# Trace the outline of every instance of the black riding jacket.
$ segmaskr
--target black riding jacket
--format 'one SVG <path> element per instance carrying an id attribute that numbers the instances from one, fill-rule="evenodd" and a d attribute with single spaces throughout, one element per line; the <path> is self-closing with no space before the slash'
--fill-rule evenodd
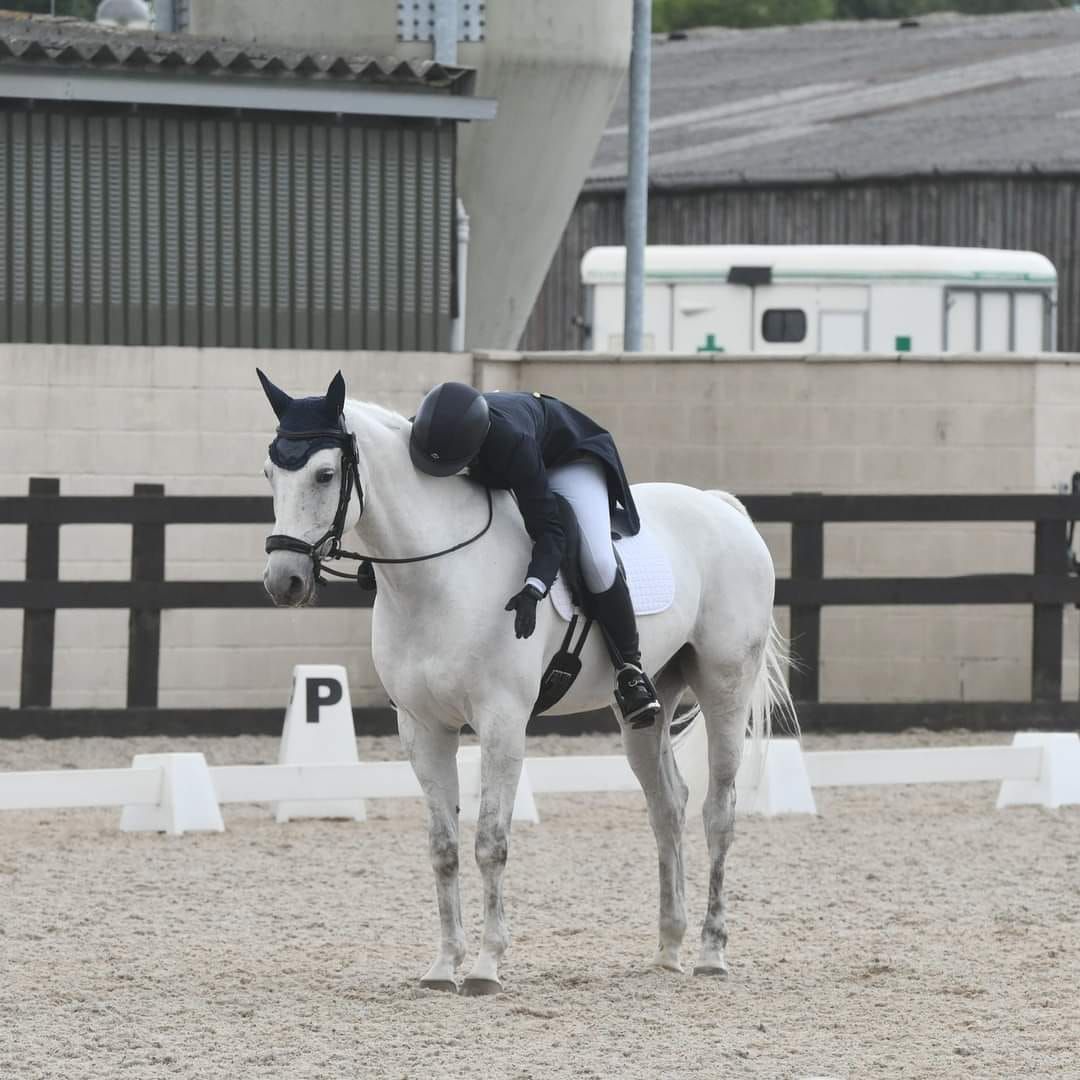
<path id="1" fill-rule="evenodd" d="M 546 470 L 591 456 L 605 467 L 610 511 L 620 532 L 632 536 L 640 530 L 639 519 L 621 461 L 611 435 L 584 414 L 554 398 L 545 395 L 514 392 L 485 393 L 492 424 L 476 459 L 469 465 L 470 476 L 489 487 L 509 490 L 513 493 L 534 546 L 526 577 L 536 577 L 549 588 L 557 575 L 565 550 L 565 535 L 554 496 L 547 478 Z"/>

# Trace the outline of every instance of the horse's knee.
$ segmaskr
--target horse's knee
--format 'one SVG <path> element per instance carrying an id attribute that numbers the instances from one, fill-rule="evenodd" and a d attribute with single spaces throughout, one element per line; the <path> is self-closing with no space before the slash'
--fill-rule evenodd
<path id="1" fill-rule="evenodd" d="M 491 828 L 478 830 L 476 837 L 475 852 L 477 864 L 482 870 L 489 869 L 499 869 L 505 866 L 508 856 L 508 837 L 505 829 L 497 826 Z"/>
<path id="2" fill-rule="evenodd" d="M 436 876 L 441 879 L 450 879 L 457 875 L 459 868 L 459 856 L 457 840 L 447 836 L 432 837 L 430 845 L 430 854 L 432 867 Z"/>

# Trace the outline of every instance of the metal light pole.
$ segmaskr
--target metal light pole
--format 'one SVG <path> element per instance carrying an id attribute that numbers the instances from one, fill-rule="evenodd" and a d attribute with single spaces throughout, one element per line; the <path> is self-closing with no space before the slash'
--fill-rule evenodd
<path id="1" fill-rule="evenodd" d="M 466 306 L 469 240 L 470 230 L 469 217 L 460 196 L 455 202 L 456 272 L 456 314 L 451 321 L 449 347 L 451 352 L 462 352 L 465 348 Z M 434 9 L 433 58 L 438 63 L 456 66 L 458 59 L 459 20 L 458 0 L 435 0 Z"/>
<path id="2" fill-rule="evenodd" d="M 644 259 L 647 229 L 649 113 L 651 64 L 651 0 L 634 0 L 629 92 L 629 129 L 628 170 L 625 209 L 626 254 L 624 308 L 624 350 L 630 352 L 641 351 L 644 298 Z"/>
<path id="3" fill-rule="evenodd" d="M 155 0 L 153 5 L 154 21 L 154 28 L 159 31 L 166 32 L 177 32 L 180 28 L 177 24 L 176 0 Z"/>

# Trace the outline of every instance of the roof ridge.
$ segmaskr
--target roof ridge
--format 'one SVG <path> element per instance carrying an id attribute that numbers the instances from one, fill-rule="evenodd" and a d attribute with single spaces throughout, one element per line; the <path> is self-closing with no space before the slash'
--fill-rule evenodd
<path id="1" fill-rule="evenodd" d="M 15 63 L 48 66 L 61 63 L 66 68 L 117 66 L 126 70 L 151 72 L 169 70 L 257 80 L 270 78 L 414 85 L 468 93 L 473 81 L 473 69 L 462 66 L 437 64 L 429 60 L 382 56 L 356 49 L 335 49 L 328 45 L 300 46 L 254 40 L 248 42 L 210 36 L 102 26 L 69 16 L 53 17 L 0 11 L 0 65 Z"/>

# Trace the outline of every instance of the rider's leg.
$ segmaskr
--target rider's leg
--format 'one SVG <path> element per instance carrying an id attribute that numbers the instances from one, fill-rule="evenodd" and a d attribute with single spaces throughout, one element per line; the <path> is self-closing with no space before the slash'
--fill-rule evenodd
<path id="1" fill-rule="evenodd" d="M 624 720 L 632 727 L 647 726 L 653 724 L 660 708 L 655 690 L 642 664 L 635 618 L 628 587 L 622 571 L 618 570 L 611 588 L 602 593 L 592 595 L 590 601 L 592 613 L 601 624 L 616 666 L 616 699 Z"/>
<path id="2" fill-rule="evenodd" d="M 634 725 L 653 723 L 660 706 L 651 683 L 642 667 L 635 616 L 625 579 L 618 568 L 612 543 L 609 498 L 604 468 L 598 461 L 587 460 L 552 469 L 549 473 L 549 481 L 553 490 L 568 500 L 574 510 L 581 536 L 581 559 L 585 584 L 591 595 L 590 610 L 603 627 L 616 667 L 616 697 L 624 719 Z"/>
<path id="3" fill-rule="evenodd" d="M 617 564 L 612 543 L 609 498 L 604 468 L 597 459 L 588 459 L 554 468 L 548 471 L 549 484 L 554 492 L 564 497 L 573 509 L 580 530 L 582 570 L 589 593 L 601 593 L 611 588 L 616 576 Z"/>

